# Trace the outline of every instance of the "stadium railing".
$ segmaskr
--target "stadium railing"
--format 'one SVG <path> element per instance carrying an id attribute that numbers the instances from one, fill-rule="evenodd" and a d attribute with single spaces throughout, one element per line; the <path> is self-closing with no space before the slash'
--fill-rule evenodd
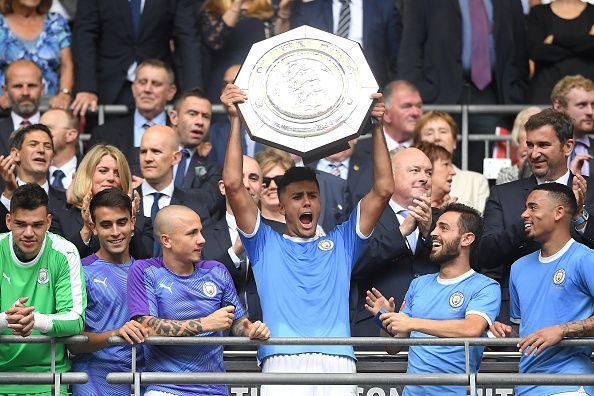
<path id="1" fill-rule="evenodd" d="M 464 346 L 466 372 L 462 374 L 410 374 L 386 375 L 390 373 L 325 374 L 249 373 L 242 372 L 212 373 L 138 372 L 133 364 L 129 372 L 116 372 L 107 374 L 107 382 L 117 384 L 132 384 L 134 395 L 141 395 L 141 385 L 156 384 L 233 384 L 254 385 L 269 384 L 296 385 L 300 384 L 337 385 L 450 385 L 467 386 L 471 396 L 477 395 L 477 387 L 487 385 L 594 385 L 594 375 L 584 374 L 559 374 L 473 373 L 470 368 L 470 346 L 516 346 L 520 339 L 466 338 L 391 338 L 369 337 L 337 338 L 274 338 L 264 341 L 238 337 L 149 337 L 145 339 L 146 344 L 175 346 L 190 345 L 239 345 L 243 346 L 274 345 L 342 345 L 383 347 L 429 346 Z M 44 336 L 32 336 L 25 338 L 13 336 L 0 336 L 0 343 L 52 343 L 52 373 L 6 372 L 0 373 L 0 384 L 54 384 L 54 394 L 59 395 L 60 384 L 84 383 L 89 380 L 87 373 L 55 373 L 55 343 L 75 343 L 86 342 L 87 337 L 79 336 L 54 339 Z M 567 339 L 560 342 L 558 346 L 594 346 L 594 338 Z M 109 343 L 113 345 L 126 344 L 121 337 L 110 337 Z M 134 362 L 136 348 L 132 348 Z"/>
<path id="2" fill-rule="evenodd" d="M 494 114 L 515 115 L 523 109 L 531 105 L 424 105 L 423 111 L 438 110 L 453 114 L 461 114 L 460 134 L 459 139 L 461 143 L 461 166 L 463 170 L 468 170 L 468 162 L 469 142 L 479 141 L 485 143 L 485 157 L 490 157 L 489 148 L 490 142 L 505 142 L 507 157 L 509 157 L 510 151 L 510 135 L 481 134 L 469 134 L 469 115 L 482 114 Z M 98 124 L 100 125 L 104 124 L 107 116 L 119 116 L 127 114 L 129 111 L 126 105 L 99 105 L 97 110 Z M 213 105 L 213 114 L 225 114 L 226 112 L 222 105 Z M 90 134 L 85 134 L 80 136 L 83 141 L 90 139 Z M 47 105 L 40 106 L 42 111 L 47 110 Z M 549 107 L 549 105 L 542 105 L 538 107 L 544 108 Z"/>

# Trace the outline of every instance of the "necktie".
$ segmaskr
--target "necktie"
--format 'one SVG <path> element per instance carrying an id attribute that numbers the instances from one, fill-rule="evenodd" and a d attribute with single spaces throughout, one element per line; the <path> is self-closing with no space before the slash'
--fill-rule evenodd
<path id="1" fill-rule="evenodd" d="M 29 126 L 32 125 L 30 121 L 26 119 L 24 119 L 20 122 L 20 126 L 23 127 Z"/>
<path id="2" fill-rule="evenodd" d="M 413 231 L 410 235 L 406 236 L 408 243 L 410 249 L 413 254 L 416 250 L 417 242 L 416 230 L 413 230 Z M 409 210 L 401 210 L 397 212 L 406 219 L 409 214 Z"/>
<path id="3" fill-rule="evenodd" d="M 491 28 L 486 10 L 484 5 L 483 0 L 469 0 L 469 4 L 471 24 L 471 78 L 473 83 L 481 90 L 487 87 L 491 81 L 491 66 L 489 50 L 489 35 Z"/>
<path id="4" fill-rule="evenodd" d="M 338 177 L 341 177 L 341 166 L 343 166 L 342 162 L 331 162 L 329 165 L 330 169 L 330 173 Z"/>
<path id="5" fill-rule="evenodd" d="M 138 37 L 139 30 L 140 26 L 141 8 L 141 1 L 143 0 L 130 0 L 129 3 L 131 15 L 131 19 L 133 31 L 135 37 Z"/>
<path id="6" fill-rule="evenodd" d="M 340 9 L 338 26 L 335 34 L 341 37 L 348 38 L 350 29 L 350 19 L 351 21 L 349 0 L 340 0 L 342 4 Z"/>
<path id="7" fill-rule="evenodd" d="M 180 162 L 178 165 L 176 174 L 174 182 L 174 186 L 177 188 L 183 188 L 186 170 L 188 159 L 190 156 L 190 151 L 187 149 L 182 149 L 181 151 L 182 157 Z"/>
<path id="8" fill-rule="evenodd" d="M 160 198 L 165 194 L 158 192 L 151 193 L 151 194 L 154 198 L 153 205 L 152 203 L 150 216 L 154 227 L 155 216 L 156 218 L 157 213 L 159 210 L 159 205 L 158 205 Z M 160 246 L 159 240 L 155 238 L 153 248 L 153 257 L 155 257 L 159 256 L 161 251 Z"/>
<path id="9" fill-rule="evenodd" d="M 155 125 L 155 123 L 151 121 L 148 121 L 142 125 L 142 127 L 145 131 L 149 128 Z"/>
<path id="10" fill-rule="evenodd" d="M 62 181 L 65 176 L 64 172 L 60 169 L 56 169 L 53 173 L 52 175 L 54 178 L 52 182 L 51 186 L 55 188 L 63 191 L 65 188 Z"/>
<path id="11" fill-rule="evenodd" d="M 578 153 L 577 150 L 579 146 L 581 154 L 583 152 L 588 153 L 588 148 L 583 142 L 579 141 L 575 141 L 573 150 L 572 151 L 569 158 L 568 163 L 568 167 L 575 158 Z M 582 175 L 585 176 L 589 176 L 589 161 L 584 161 L 583 165 L 582 166 Z"/>

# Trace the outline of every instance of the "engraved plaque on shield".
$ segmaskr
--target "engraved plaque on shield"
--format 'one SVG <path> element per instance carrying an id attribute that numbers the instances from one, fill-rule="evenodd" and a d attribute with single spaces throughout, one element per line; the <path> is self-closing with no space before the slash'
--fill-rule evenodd
<path id="1" fill-rule="evenodd" d="M 235 81 L 236 85 L 248 93 L 248 101 L 239 105 L 239 110 L 252 139 L 260 142 L 302 156 L 306 163 L 343 150 L 347 148 L 346 142 L 360 135 L 373 103 L 369 96 L 378 90 L 378 86 L 358 43 L 308 26 L 303 26 L 280 35 L 260 42 L 253 45 Z"/>

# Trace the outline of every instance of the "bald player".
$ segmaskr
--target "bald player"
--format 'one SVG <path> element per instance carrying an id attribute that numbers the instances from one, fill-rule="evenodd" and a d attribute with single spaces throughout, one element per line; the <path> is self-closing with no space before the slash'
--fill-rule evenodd
<path id="1" fill-rule="evenodd" d="M 200 218 L 192 209 L 178 205 L 170 205 L 160 210 L 155 219 L 154 231 L 163 251 L 163 257 L 135 261 L 128 278 L 128 304 L 131 317 L 143 325 L 150 336 L 222 336 L 222 331 L 229 329 L 232 335 L 263 339 L 268 339 L 270 332 L 266 325 L 259 321 L 252 323 L 246 318 L 244 309 L 239 302 L 231 277 L 223 264 L 215 261 L 201 260 L 201 254 L 205 241 L 202 235 L 202 226 Z M 145 352 L 146 370 L 154 372 L 224 372 L 222 346 L 172 346 L 146 345 Z M 183 384 L 148 385 L 146 396 L 190 394 L 228 395 L 227 387 L 223 385 Z"/>
<path id="2" fill-rule="evenodd" d="M 210 217 L 211 210 L 214 210 L 215 203 L 211 195 L 199 190 L 185 191 L 174 186 L 173 172 L 174 166 L 180 162 L 181 156 L 179 149 L 179 138 L 176 132 L 169 126 L 154 125 L 146 130 L 141 140 L 139 160 L 141 171 L 144 180 L 137 190 L 142 201 L 141 210 L 143 216 L 150 217 L 154 224 L 157 212 L 162 208 L 172 204 L 184 205 L 195 211 L 203 221 Z M 153 250 L 153 255 L 157 255 L 161 252 L 157 239 Z"/>

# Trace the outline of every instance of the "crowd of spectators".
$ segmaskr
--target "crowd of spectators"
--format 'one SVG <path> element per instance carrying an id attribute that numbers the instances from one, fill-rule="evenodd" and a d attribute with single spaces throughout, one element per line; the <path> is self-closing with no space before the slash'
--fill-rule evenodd
<path id="1" fill-rule="evenodd" d="M 321 203 L 314 235 L 320 239 L 359 220 L 360 203 L 375 190 L 377 139 L 385 139 L 394 188 L 386 207 L 374 207 L 377 224 L 353 264 L 349 284 L 340 286 L 348 299 L 350 330 L 353 336 L 379 336 L 376 313 L 369 310 L 369 291 L 377 287 L 400 305 L 414 280 L 441 270 L 431 256 L 437 218 L 449 211 L 484 219 L 484 231 L 477 230 L 463 250 L 466 265 L 500 283 L 501 298 L 500 322 L 506 323 L 520 311 L 514 305 L 512 263 L 539 250 L 545 238 L 531 238 L 526 228 L 525 203 L 535 187 L 554 181 L 569 187 L 554 196 L 573 190 L 576 209 L 564 211 L 572 240 L 594 248 L 594 222 L 587 219 L 594 210 L 594 190 L 589 179 L 594 158 L 594 72 L 594 5 L 576 0 L 557 0 L 549 4 L 524 4 L 519 0 L 402 1 L 380 0 L 271 0 L 87 0 L 78 2 L 42 0 L 0 0 L 0 106 L 6 111 L 0 121 L 0 230 L 13 237 L 16 214 L 45 207 L 39 226 L 51 232 L 33 256 L 26 252 L 27 241 L 12 256 L 19 263 L 53 253 L 73 274 L 79 270 L 73 304 L 53 307 L 76 317 L 68 331 L 57 332 L 61 319 L 38 316 L 36 325 L 20 325 L 12 334 L 104 334 L 90 349 L 71 347 L 80 368 L 91 364 L 87 354 L 107 347 L 106 334 L 127 336 L 129 342 L 140 342 L 145 335 L 185 336 L 225 331 L 254 338 L 268 338 L 257 283 L 261 269 L 254 274 L 252 256 L 262 246 L 243 246 L 253 235 L 244 234 L 236 222 L 247 214 L 237 213 L 236 184 L 231 191 L 223 178 L 229 137 L 240 137 L 243 153 L 243 184 L 256 211 L 266 232 L 284 233 L 291 225 L 279 196 L 285 175 L 304 165 L 315 178 Z M 213 115 L 212 106 L 232 83 L 251 44 L 306 24 L 358 41 L 383 92 L 380 133 L 350 141 L 348 149 L 305 165 L 300 157 L 252 141 L 229 103 L 224 103 L 230 115 Z M 484 142 L 470 145 L 470 170 L 459 169 L 459 119 L 443 111 L 422 112 L 425 104 L 529 104 L 551 108 L 527 107 L 513 119 L 497 114 L 476 114 L 468 119 L 470 134 L 495 134 L 496 128 L 512 126 L 512 166 L 501 169 L 495 187 L 481 174 Z M 96 284 L 111 278 L 122 289 L 129 272 L 133 278 L 134 303 L 122 296 L 110 309 L 130 308 L 118 314 L 112 328 L 92 306 Z M 202 369 L 222 370 L 221 349 L 191 350 L 213 357 L 206 366 L 192 361 L 187 351 L 148 348 L 152 369 L 175 368 L 190 360 L 183 370 Z M 11 275 L 3 273 L 0 304 L 9 317 L 34 318 L 22 299 L 7 301 L 4 291 Z M 124 104 L 130 113 L 97 126 L 93 116 L 99 104 Z M 210 301 L 181 314 L 169 306 L 206 295 Z M 122 273 L 106 273 L 99 269 L 105 262 L 127 264 Z M 70 368 L 65 350 L 60 350 L 60 370 Z M 120 220 L 97 209 L 102 207 L 117 208 Z M 490 304 L 484 330 L 497 316 Z M 92 320 L 82 323 L 87 297 Z M 158 353 L 171 353 L 170 360 L 154 362 Z M 39 107 L 45 96 L 51 108 L 42 114 Z M 71 255 L 82 258 L 82 270 L 72 263 Z M 37 284 L 47 284 L 47 274 L 38 273 Z M 192 272 L 193 261 L 202 260 L 197 274 Z M 382 294 L 371 294 L 373 301 L 381 305 Z M 89 143 L 79 139 L 82 132 L 90 134 Z M 494 287 L 495 283 L 481 276 L 479 281 Z M 119 230 L 115 237 L 107 232 L 108 227 Z M 2 372 L 23 367 L 1 366 Z M 315 219 L 308 211 L 305 222 Z"/>

